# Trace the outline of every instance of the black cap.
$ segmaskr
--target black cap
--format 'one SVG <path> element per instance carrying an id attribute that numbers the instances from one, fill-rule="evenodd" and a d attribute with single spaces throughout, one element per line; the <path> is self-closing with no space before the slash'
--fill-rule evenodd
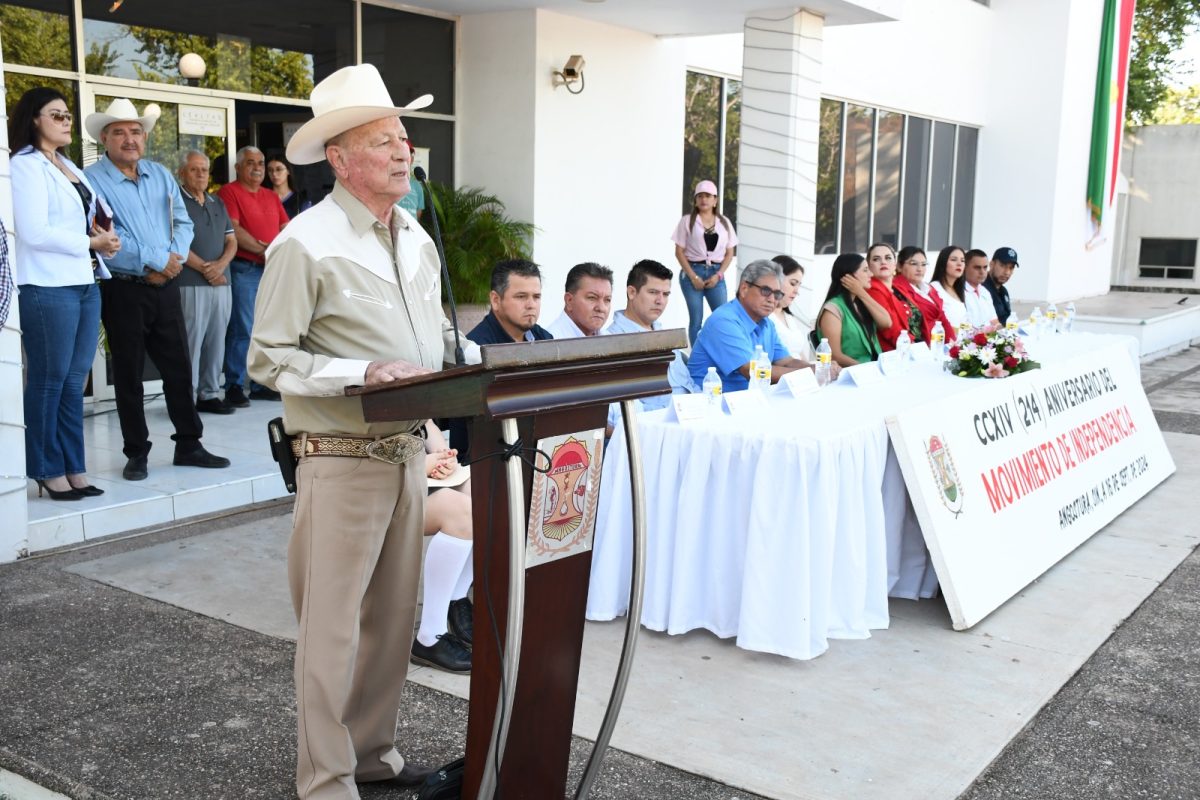
<path id="1" fill-rule="evenodd" d="M 993 256 L 993 260 L 1003 263 L 1010 263 L 1015 266 L 1019 266 L 1017 252 L 1012 247 L 1001 247 L 996 250 Z"/>

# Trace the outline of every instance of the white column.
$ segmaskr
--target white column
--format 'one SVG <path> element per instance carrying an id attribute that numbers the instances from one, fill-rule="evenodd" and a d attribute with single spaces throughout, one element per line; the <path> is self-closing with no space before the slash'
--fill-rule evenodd
<path id="1" fill-rule="evenodd" d="M 744 26 L 742 105 L 738 208 L 739 266 L 782 253 L 805 260 L 813 256 L 823 30 L 824 18 L 801 8 L 750 12 Z"/>
<path id="2" fill-rule="evenodd" d="M 26 492 L 23 405 L 23 381 L 17 301 L 13 297 L 8 319 L 0 332 L 0 563 L 12 561 L 25 553 L 27 546 L 28 505 Z M 0 215 L 9 234 L 7 242 L 11 268 L 13 264 L 14 242 L 12 234 L 12 193 L 8 153 L 7 127 L 0 125 Z M 0 108 L 4 108 L 3 59 L 0 53 Z"/>

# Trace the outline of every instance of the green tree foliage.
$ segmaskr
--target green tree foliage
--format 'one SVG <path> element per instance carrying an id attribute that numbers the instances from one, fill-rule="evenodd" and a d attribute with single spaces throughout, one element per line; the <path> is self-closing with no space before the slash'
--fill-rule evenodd
<path id="1" fill-rule="evenodd" d="M 66 15 L 8 5 L 0 5 L 0 24 L 2 31 L 5 63 L 69 70 L 73 69 L 69 20 Z"/>
<path id="2" fill-rule="evenodd" d="M 1184 88 L 1169 87 L 1163 99 L 1153 113 L 1151 120 L 1154 124 L 1200 124 L 1200 83 L 1190 87 Z"/>
<path id="3" fill-rule="evenodd" d="M 1174 55 L 1180 48 L 1187 36 L 1200 22 L 1200 0 L 1138 0 L 1136 7 L 1125 120 L 1132 125 L 1144 124 L 1150 121 L 1159 105 L 1168 94 L 1170 74 L 1176 66 Z"/>
<path id="4" fill-rule="evenodd" d="M 503 202 L 479 188 L 464 187 L 457 189 L 441 183 L 430 183 L 441 229 L 455 300 L 460 303 L 487 303 L 492 266 L 498 261 L 514 258 L 529 258 L 534 227 L 531 223 L 517 221 L 508 217 Z M 432 233 L 432 221 L 427 213 L 421 223 Z"/>

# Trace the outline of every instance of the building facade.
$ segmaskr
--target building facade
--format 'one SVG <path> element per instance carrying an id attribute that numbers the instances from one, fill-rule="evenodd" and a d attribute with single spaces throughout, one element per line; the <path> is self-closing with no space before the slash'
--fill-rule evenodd
<path id="1" fill-rule="evenodd" d="M 148 156 L 168 163 L 193 146 L 218 158 L 247 143 L 278 151 L 308 114 L 306 98 L 311 85 L 342 65 L 377 64 L 398 104 L 431 91 L 435 104 L 405 121 L 433 180 L 483 188 L 503 200 L 511 216 L 534 224 L 533 257 L 545 270 L 543 321 L 558 316 L 564 275 L 576 262 L 598 261 L 617 271 L 614 308 L 622 307 L 624 274 L 635 261 L 652 257 L 675 269 L 670 235 L 696 179 L 715 179 L 742 241 L 739 262 L 788 252 L 809 267 L 800 303 L 815 312 L 828 285 L 833 255 L 879 240 L 936 251 L 946 245 L 1017 248 L 1022 264 L 1010 285 L 1016 298 L 1061 300 L 1105 293 L 1109 287 L 1112 244 L 1087 237 L 1085 191 L 1102 4 L 1089 0 L 921 0 L 817 0 L 803 7 L 766 8 L 746 0 L 606 0 L 420 0 L 403 5 L 382 0 L 300 0 L 284 5 L 258 0 L 187 3 L 176 0 L 22 0 L 0 3 L 0 36 L 7 109 L 28 86 L 46 82 L 63 88 L 80 118 L 120 95 L 161 108 Z M 19 318 L 0 333 L 0 519 L 18 520 L 0 532 L 0 561 L 21 553 L 25 489 L 21 433 Z M 304 188 L 316 197 L 329 185 L 329 175 L 315 167 L 297 174 Z M 583 80 L 566 86 L 557 74 L 572 55 L 584 56 Z M 202 78 L 181 75 L 178 61 L 186 52 L 201 55 L 207 67 Z M 12 222 L 6 155 L 0 162 L 0 215 Z M 687 315 L 677 290 L 662 321 L 683 327 Z M 86 163 L 96 156 L 94 142 L 76 141 L 73 155 Z M 215 173 L 229 177 L 231 165 L 217 161 Z"/>

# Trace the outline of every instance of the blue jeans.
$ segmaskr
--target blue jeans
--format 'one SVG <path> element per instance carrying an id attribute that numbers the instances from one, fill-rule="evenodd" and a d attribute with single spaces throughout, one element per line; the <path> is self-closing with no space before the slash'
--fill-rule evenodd
<path id="1" fill-rule="evenodd" d="M 710 310 L 715 310 L 727 301 L 727 288 L 723 279 L 714 287 L 698 290 L 694 288 L 686 272 L 680 271 L 681 288 L 689 316 L 688 336 L 690 343 L 694 344 L 702 326 L 704 300 L 707 299 Z M 719 264 L 707 265 L 702 262 L 690 262 L 692 269 L 701 280 L 706 280 L 719 271 Z"/>
<path id="2" fill-rule="evenodd" d="M 237 386 L 245 389 L 247 377 L 247 355 L 255 309 L 256 296 L 263 272 L 263 265 L 236 258 L 231 261 L 228 273 L 232 291 L 232 309 L 225 342 L 225 391 Z M 260 388 L 258 384 L 251 382 L 250 391 Z"/>
<path id="3" fill-rule="evenodd" d="M 83 427 L 83 388 L 98 346 L 100 295 L 95 283 L 71 286 L 50 287 L 27 284 L 20 286 L 19 304 L 28 369 L 24 394 L 26 469 L 29 478 L 42 480 L 86 472 Z"/>

